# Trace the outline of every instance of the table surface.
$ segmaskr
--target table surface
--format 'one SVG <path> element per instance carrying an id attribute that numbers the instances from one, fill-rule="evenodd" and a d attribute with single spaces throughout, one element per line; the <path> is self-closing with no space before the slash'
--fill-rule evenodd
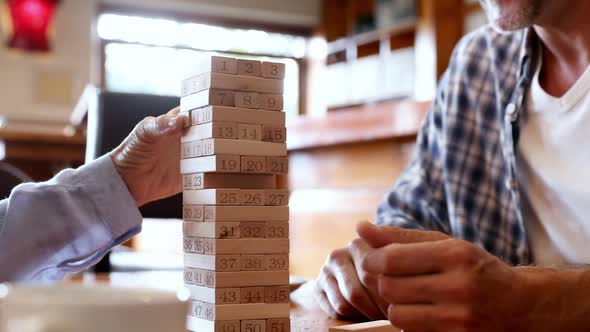
<path id="1" fill-rule="evenodd" d="M 352 322 L 332 319 L 322 311 L 313 296 L 313 286 L 312 281 L 304 284 L 291 293 L 291 332 L 298 332 L 310 331 L 317 332 L 328 332 L 329 327 L 354 323 Z M 87 274 L 69 279 L 69 281 L 81 282 L 86 284 L 101 283 L 108 283 L 114 286 L 127 287 L 143 287 L 176 290 L 182 287 L 182 271 L 155 271 L 153 272 L 146 272 L 114 273 L 102 275 Z"/>

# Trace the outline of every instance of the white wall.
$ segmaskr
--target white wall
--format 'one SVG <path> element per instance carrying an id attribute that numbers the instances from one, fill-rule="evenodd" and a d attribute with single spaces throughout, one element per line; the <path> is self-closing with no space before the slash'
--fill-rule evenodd
<path id="1" fill-rule="evenodd" d="M 213 15 L 281 23 L 302 26 L 314 26 L 320 21 L 320 0 L 175 0 L 171 1 L 151 0 L 64 0 L 59 5 L 54 22 L 53 51 L 47 55 L 36 55 L 24 54 L 7 49 L 4 45 L 6 38 L 6 31 L 0 31 L 0 114 L 10 119 L 15 118 L 60 121 L 66 121 L 78 97 L 88 82 L 97 83 L 100 71 L 98 42 L 94 39 L 92 26 L 96 16 L 96 9 L 99 2 L 186 11 Z M 65 104 L 53 104 L 36 101 L 35 85 L 38 75 L 43 73 L 56 73 L 63 77 L 70 77 L 73 83 L 72 100 Z M 6 7 L 0 7 L 0 18 L 7 16 Z"/>

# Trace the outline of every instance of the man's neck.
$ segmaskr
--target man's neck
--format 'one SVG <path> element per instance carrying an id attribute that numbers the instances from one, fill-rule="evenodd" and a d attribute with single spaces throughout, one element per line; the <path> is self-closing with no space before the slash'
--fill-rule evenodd
<path id="1" fill-rule="evenodd" d="M 556 8 L 546 9 L 551 14 L 541 18 L 534 28 L 542 43 L 543 64 L 539 77 L 540 83 L 544 90 L 552 96 L 559 97 L 566 93 L 582 75 L 590 63 L 590 25 L 586 14 L 590 12 L 590 1 L 554 1 Z"/>

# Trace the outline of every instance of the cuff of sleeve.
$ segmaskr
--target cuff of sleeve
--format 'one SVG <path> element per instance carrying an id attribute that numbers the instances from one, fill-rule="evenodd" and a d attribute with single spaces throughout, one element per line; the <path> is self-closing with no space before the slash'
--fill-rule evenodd
<path id="1" fill-rule="evenodd" d="M 108 153 L 94 161 L 79 168 L 77 174 L 80 182 L 93 201 L 96 209 L 98 213 L 105 225 L 110 231 L 113 239 L 123 241 L 138 233 L 141 229 L 142 217 L 126 185 L 120 175 L 115 168 Z"/>

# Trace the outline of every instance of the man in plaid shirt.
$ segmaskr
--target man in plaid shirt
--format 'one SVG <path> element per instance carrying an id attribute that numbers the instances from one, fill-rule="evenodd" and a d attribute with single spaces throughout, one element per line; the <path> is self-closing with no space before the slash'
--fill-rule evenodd
<path id="1" fill-rule="evenodd" d="M 590 236 L 590 179 L 585 175 L 590 156 L 581 145 L 590 138 L 590 29 L 587 17 L 590 12 L 590 0 L 481 0 L 491 24 L 463 38 L 456 48 L 448 68 L 440 83 L 436 99 L 417 140 L 415 157 L 377 212 L 378 227 L 364 222 L 358 226 L 359 237 L 346 248 L 337 250 L 330 255 L 316 282 L 316 297 L 324 310 L 335 317 L 380 319 L 385 316 L 403 331 L 589 331 L 590 325 L 590 271 L 578 266 L 590 263 L 590 251 L 585 248 Z"/>

